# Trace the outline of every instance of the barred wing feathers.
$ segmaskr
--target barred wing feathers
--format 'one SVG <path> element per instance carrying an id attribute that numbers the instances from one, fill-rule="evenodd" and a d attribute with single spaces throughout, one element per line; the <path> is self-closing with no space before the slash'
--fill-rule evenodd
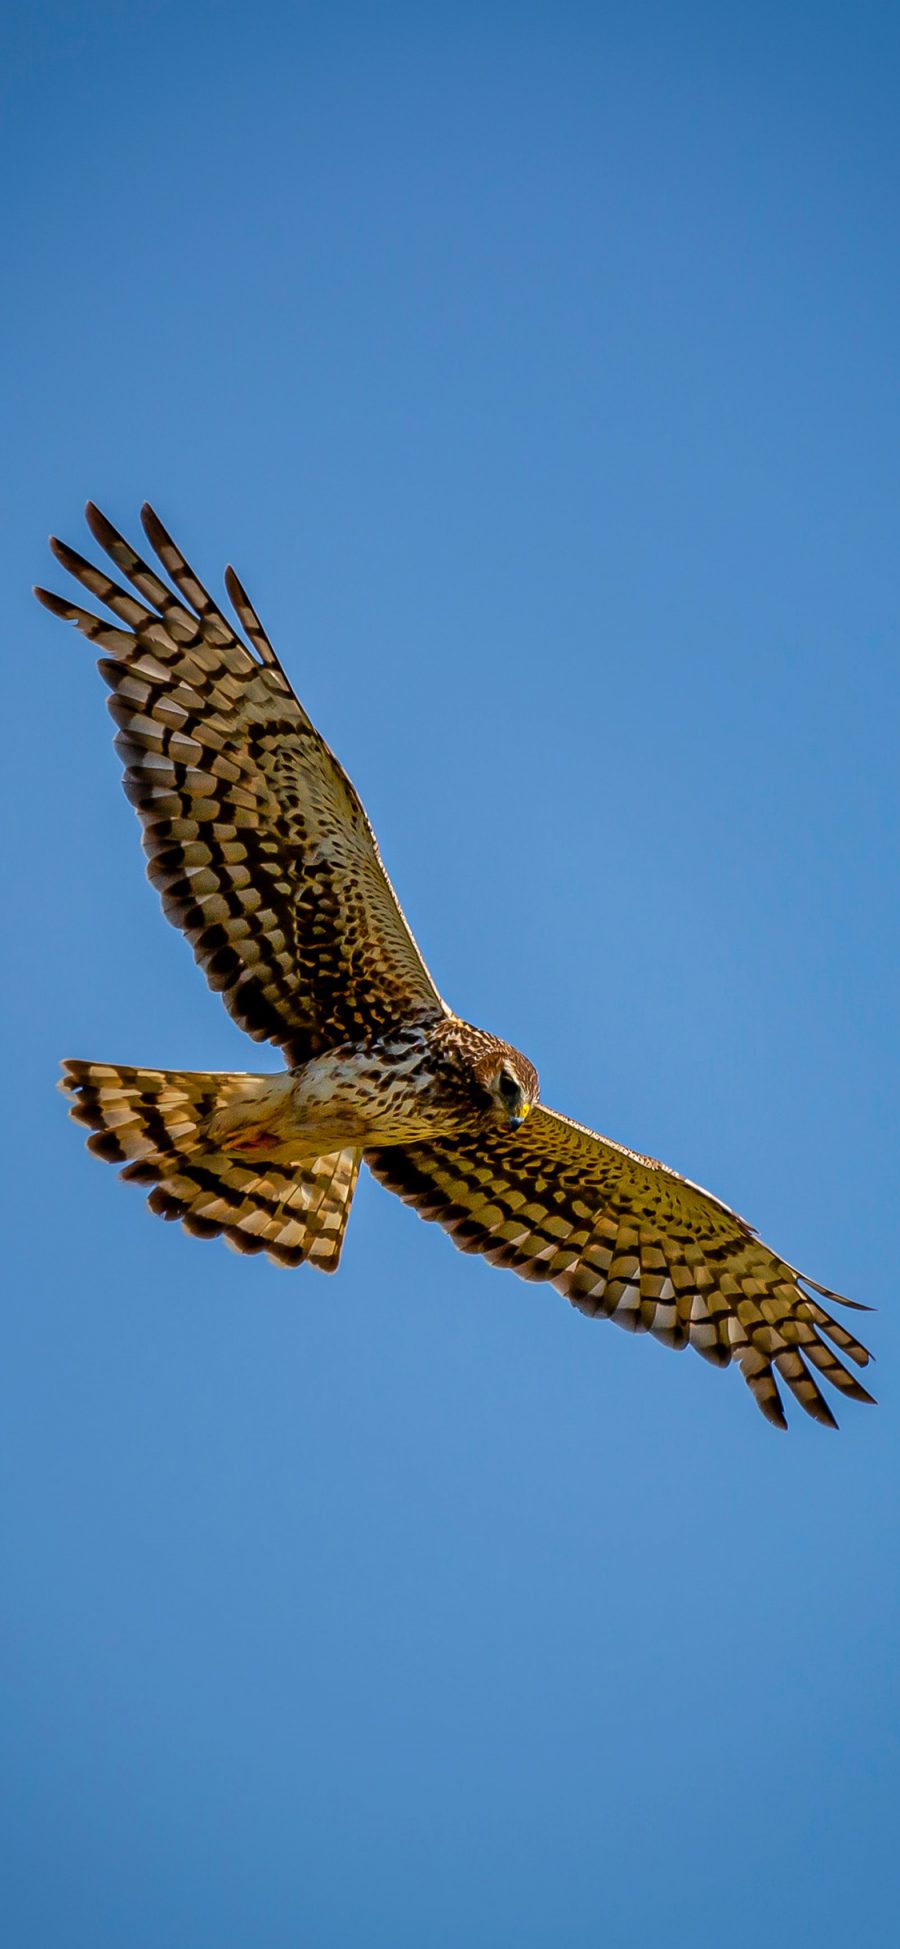
<path id="1" fill-rule="evenodd" d="M 247 595 L 231 569 L 226 584 L 249 649 L 216 606 L 150 508 L 141 511 L 146 533 L 177 595 L 90 503 L 87 508 L 90 529 L 137 597 L 58 540 L 50 543 L 59 562 L 124 628 L 43 589 L 35 592 L 51 612 L 71 622 L 104 653 L 98 666 L 109 687 L 126 790 L 141 820 L 148 870 L 169 919 L 186 934 L 200 965 L 238 1023 L 254 1039 L 273 1041 L 293 1065 L 326 1048 L 379 1031 L 397 1018 L 446 1013 L 387 878 L 369 822 L 355 789 L 295 697 Z"/>
<path id="2" fill-rule="evenodd" d="M 628 1150 L 551 1111 L 537 1106 L 517 1133 L 494 1132 L 404 1149 L 367 1150 L 365 1158 L 377 1179 L 420 1213 L 449 1231 L 455 1245 L 530 1279 L 547 1280 L 589 1316 L 610 1318 L 632 1331 L 647 1331 L 676 1349 L 690 1344 L 719 1367 L 736 1360 L 763 1414 L 778 1427 L 787 1425 L 774 1375 L 778 1374 L 810 1416 L 832 1427 L 835 1420 L 811 1370 L 816 1370 L 846 1396 L 868 1402 L 872 1398 L 836 1356 L 835 1347 L 863 1367 L 870 1355 L 812 1294 L 853 1305 L 803 1277 L 764 1245 L 746 1223 L 711 1195 L 658 1163 Z"/>

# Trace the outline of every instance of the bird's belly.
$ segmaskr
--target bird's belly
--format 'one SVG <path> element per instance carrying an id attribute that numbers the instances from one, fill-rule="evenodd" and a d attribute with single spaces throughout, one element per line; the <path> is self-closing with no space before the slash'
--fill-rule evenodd
<path id="1" fill-rule="evenodd" d="M 209 1134 L 217 1146 L 233 1154 L 262 1157 L 274 1162 L 298 1164 L 347 1147 L 407 1143 L 451 1131 L 456 1119 L 437 1108 L 426 1067 L 420 1064 L 404 1066 L 367 1051 L 328 1051 L 297 1070 L 270 1077 L 247 1077 L 247 1091 L 215 1116 Z"/>

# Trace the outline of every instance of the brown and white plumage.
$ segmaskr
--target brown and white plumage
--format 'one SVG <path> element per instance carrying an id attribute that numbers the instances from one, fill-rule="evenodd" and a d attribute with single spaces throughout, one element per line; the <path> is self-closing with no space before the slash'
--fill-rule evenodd
<path id="1" fill-rule="evenodd" d="M 786 1425 L 773 1368 L 812 1416 L 833 1426 L 833 1416 L 809 1368 L 856 1400 L 872 1399 L 838 1359 L 829 1341 L 862 1366 L 870 1358 L 864 1348 L 804 1288 L 799 1274 L 760 1242 L 751 1227 L 717 1199 L 657 1162 L 634 1153 L 539 1105 L 520 1129 L 364 1153 L 378 1181 L 450 1233 L 456 1246 L 531 1279 L 548 1281 L 590 1317 L 607 1317 L 631 1331 L 648 1331 L 674 1349 L 691 1345 L 718 1367 L 736 1360 L 762 1411 L 775 1425 Z M 807 1280 L 816 1293 L 833 1301 L 840 1297 Z"/>
<path id="2" fill-rule="evenodd" d="M 298 702 L 235 575 L 228 571 L 229 590 L 254 647 L 251 654 L 224 619 L 150 508 L 143 511 L 147 535 L 178 590 L 177 598 L 90 503 L 86 513 L 93 535 L 138 592 L 141 602 L 58 540 L 51 543 L 56 559 L 126 626 L 116 629 L 67 601 L 40 590 L 44 604 L 76 625 L 105 652 L 98 666 L 112 693 L 108 706 L 119 728 L 116 746 L 125 767 L 124 787 L 141 820 L 149 873 L 169 918 L 185 932 L 211 985 L 249 1035 L 278 1044 L 291 1066 L 336 1041 L 355 1039 L 420 1010 L 443 1008 L 387 879 L 367 817 L 354 788 Z"/>
<path id="3" fill-rule="evenodd" d="M 186 1231 L 197 1238 L 223 1236 L 236 1251 L 249 1254 L 264 1251 L 279 1264 L 293 1266 L 307 1262 L 326 1272 L 337 1268 L 362 1153 L 355 1147 L 286 1166 L 270 1156 L 238 1151 L 214 1139 L 215 1119 L 265 1079 L 236 1075 L 165 1071 L 92 1063 L 67 1062 L 63 1066 L 63 1087 L 72 1097 L 72 1117 L 93 1131 L 87 1147 L 103 1160 L 122 1164 L 122 1177 L 152 1187 L 148 1199 L 150 1209 L 167 1220 L 180 1219 Z"/>
<path id="4" fill-rule="evenodd" d="M 129 796 L 141 821 L 150 878 L 240 1027 L 282 1049 L 288 1068 L 281 1076 L 218 1076 L 69 1062 L 62 1083 L 97 1155 L 124 1164 L 123 1175 L 151 1185 L 150 1207 L 199 1236 L 222 1235 L 240 1251 L 263 1251 L 280 1263 L 336 1268 L 361 1156 L 378 1179 L 467 1250 L 559 1289 L 580 1310 L 697 1350 L 719 1366 L 736 1360 L 764 1415 L 784 1426 L 776 1374 L 815 1419 L 834 1424 L 815 1374 L 856 1400 L 871 1399 L 834 1350 L 865 1366 L 869 1354 L 818 1301 L 839 1299 L 778 1258 L 728 1207 L 677 1174 L 537 1105 L 537 1076 L 526 1057 L 452 1014 L 434 987 L 389 882 L 361 802 L 346 775 L 298 703 L 249 599 L 230 568 L 226 583 L 246 644 L 215 605 L 151 510 L 143 510 L 144 530 L 173 588 L 89 505 L 88 524 L 130 590 L 57 541 L 55 557 L 118 620 L 115 624 L 42 589 L 39 599 L 98 645 Z"/>

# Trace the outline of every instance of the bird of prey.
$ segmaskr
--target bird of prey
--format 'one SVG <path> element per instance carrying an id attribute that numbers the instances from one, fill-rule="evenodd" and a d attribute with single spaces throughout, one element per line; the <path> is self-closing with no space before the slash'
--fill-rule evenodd
<path id="1" fill-rule="evenodd" d="M 530 1279 L 548 1281 L 584 1313 L 698 1352 L 718 1367 L 735 1361 L 765 1417 L 786 1426 L 776 1374 L 813 1418 L 835 1426 L 816 1374 L 856 1401 L 872 1399 L 834 1351 L 864 1367 L 869 1353 L 820 1301 L 853 1304 L 801 1275 L 722 1202 L 675 1172 L 540 1105 L 536 1069 L 517 1049 L 459 1018 L 439 995 L 392 890 L 361 800 L 299 703 L 244 588 L 230 568 L 224 577 L 242 637 L 212 600 L 150 507 L 142 509 L 143 528 L 168 581 L 138 555 L 91 503 L 88 527 L 130 589 L 54 538 L 55 558 L 117 622 L 40 588 L 38 599 L 99 647 L 127 794 L 141 822 L 149 872 L 168 918 L 185 933 L 210 985 L 250 1037 L 276 1045 L 286 1065 L 279 1074 L 192 1073 L 72 1060 L 63 1066 L 73 1116 L 92 1131 L 88 1148 L 149 1189 L 149 1208 L 201 1238 L 221 1236 L 240 1252 L 264 1252 L 280 1265 L 336 1270 L 361 1160 L 384 1186 L 450 1234 L 455 1245 Z"/>

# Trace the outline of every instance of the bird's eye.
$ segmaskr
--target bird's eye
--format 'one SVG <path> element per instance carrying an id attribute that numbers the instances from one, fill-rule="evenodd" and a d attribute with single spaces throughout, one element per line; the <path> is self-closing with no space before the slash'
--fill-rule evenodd
<path id="1" fill-rule="evenodd" d="M 509 1104 L 517 1103 L 520 1095 L 520 1090 L 518 1082 L 509 1072 L 503 1071 L 499 1076 L 498 1085 L 499 1092 L 505 1102 Z"/>

